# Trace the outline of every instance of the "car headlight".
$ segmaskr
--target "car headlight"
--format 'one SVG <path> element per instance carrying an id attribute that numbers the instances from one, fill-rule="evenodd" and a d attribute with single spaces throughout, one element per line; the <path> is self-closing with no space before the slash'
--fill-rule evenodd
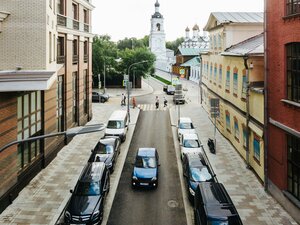
<path id="1" fill-rule="evenodd" d="M 92 215 L 93 220 L 94 219 L 98 217 L 100 212 L 98 209 L 97 211 L 95 211 Z"/>
<path id="2" fill-rule="evenodd" d="M 150 180 L 152 181 L 156 181 L 157 179 L 157 177 L 154 177 Z"/>
<path id="3" fill-rule="evenodd" d="M 137 180 L 139 179 L 135 176 L 133 176 L 132 178 L 133 180 Z"/>
<path id="4" fill-rule="evenodd" d="M 107 164 L 108 169 L 109 168 L 112 167 L 112 162 L 111 162 Z"/>
<path id="5" fill-rule="evenodd" d="M 195 194 L 194 190 L 190 187 L 189 186 L 189 191 L 192 196 L 196 195 Z"/>
<path id="6" fill-rule="evenodd" d="M 65 216 L 68 218 L 72 217 L 71 216 L 71 214 L 67 211 L 65 211 Z"/>

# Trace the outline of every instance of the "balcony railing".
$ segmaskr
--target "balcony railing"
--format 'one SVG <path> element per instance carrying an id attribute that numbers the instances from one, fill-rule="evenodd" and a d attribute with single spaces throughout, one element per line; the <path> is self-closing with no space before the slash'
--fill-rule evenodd
<path id="1" fill-rule="evenodd" d="M 89 32 L 89 25 L 88 24 L 84 24 L 84 30 L 85 32 Z"/>
<path id="2" fill-rule="evenodd" d="M 78 55 L 73 55 L 73 64 L 77 64 L 78 63 L 78 59 L 79 59 Z"/>
<path id="3" fill-rule="evenodd" d="M 88 55 L 86 55 L 88 54 L 84 55 L 84 62 L 87 63 L 88 61 Z"/>
<path id="4" fill-rule="evenodd" d="M 57 63 L 60 64 L 64 64 L 65 62 L 65 56 L 57 56 Z"/>
<path id="5" fill-rule="evenodd" d="M 57 18 L 57 23 L 58 25 L 66 27 L 66 17 L 62 15 L 59 15 L 58 13 Z"/>
<path id="6" fill-rule="evenodd" d="M 78 30 L 79 30 L 79 22 L 75 20 L 73 20 L 73 29 Z"/>

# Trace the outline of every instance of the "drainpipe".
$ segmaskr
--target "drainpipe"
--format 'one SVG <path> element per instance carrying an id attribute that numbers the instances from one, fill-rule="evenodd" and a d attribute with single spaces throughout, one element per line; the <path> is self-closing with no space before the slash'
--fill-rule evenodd
<path id="1" fill-rule="evenodd" d="M 247 56 L 249 55 L 244 55 L 243 60 L 244 58 L 244 64 L 246 71 L 246 136 L 247 134 L 246 141 L 246 168 L 249 169 L 250 169 L 249 156 L 250 151 L 249 144 L 249 138 L 250 134 L 249 129 L 250 116 L 249 95 L 249 88 L 250 90 L 249 83 L 249 69 L 247 61 L 249 57 Z"/>
<path id="2" fill-rule="evenodd" d="M 264 139 L 264 187 L 265 191 L 268 191 L 268 119 L 269 117 L 268 112 L 269 114 L 268 107 L 268 82 L 267 76 L 268 78 L 268 54 L 267 50 L 268 45 L 267 38 L 267 7 L 268 1 L 264 0 L 264 69 L 265 67 L 264 74 L 264 135 L 263 133 Z"/>

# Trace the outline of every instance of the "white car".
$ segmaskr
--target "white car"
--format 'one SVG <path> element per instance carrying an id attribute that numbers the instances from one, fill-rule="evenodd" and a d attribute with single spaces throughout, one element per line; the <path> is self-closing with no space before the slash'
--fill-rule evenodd
<path id="1" fill-rule="evenodd" d="M 196 133 L 195 128 L 193 124 L 191 119 L 188 117 L 180 117 L 179 121 L 178 122 L 178 140 L 181 141 L 181 138 L 182 134 L 194 134 Z"/>
<path id="2" fill-rule="evenodd" d="M 181 155 L 181 159 L 183 159 L 184 154 L 191 153 L 203 153 L 203 151 L 201 147 L 201 142 L 199 139 L 197 134 L 183 134 L 181 140 L 180 145 Z"/>

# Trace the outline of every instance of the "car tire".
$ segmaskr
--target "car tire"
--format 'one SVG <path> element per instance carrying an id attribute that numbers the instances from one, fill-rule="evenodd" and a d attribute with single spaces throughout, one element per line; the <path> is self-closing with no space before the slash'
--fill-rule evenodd
<path id="1" fill-rule="evenodd" d="M 103 103 L 105 102 L 105 99 L 104 98 L 100 98 L 100 102 Z"/>

